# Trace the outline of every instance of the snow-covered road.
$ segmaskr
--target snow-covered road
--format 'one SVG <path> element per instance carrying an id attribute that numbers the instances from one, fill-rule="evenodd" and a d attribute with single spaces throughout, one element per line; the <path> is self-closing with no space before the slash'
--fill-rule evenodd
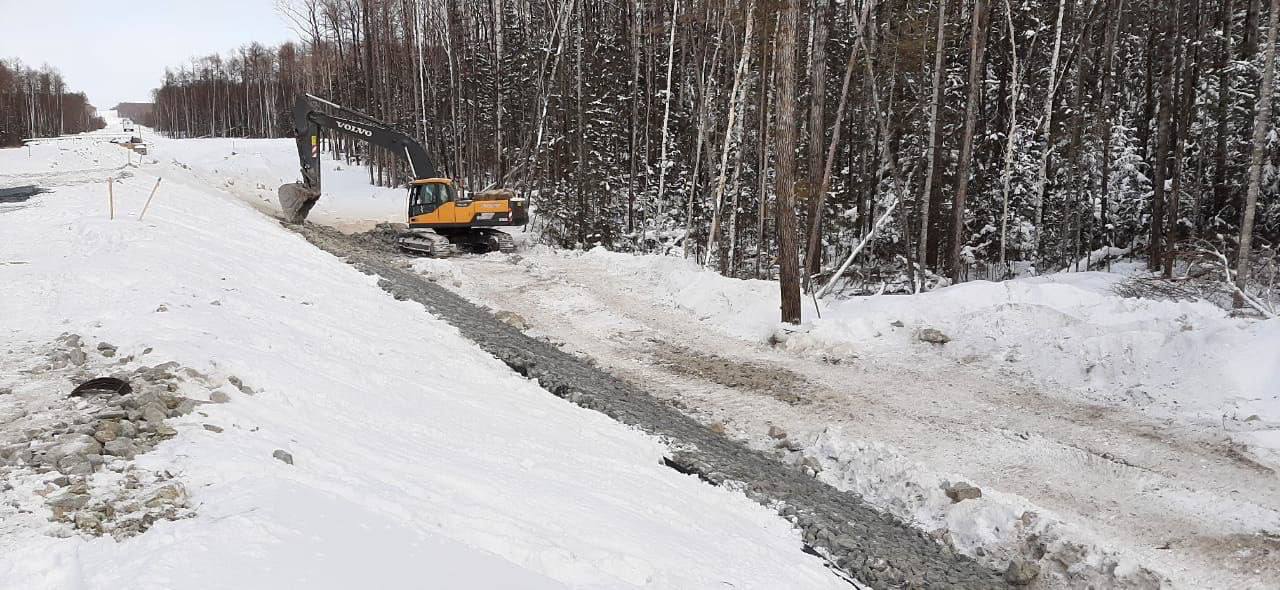
<path id="1" fill-rule="evenodd" d="M 714 307 L 715 289 L 691 287 L 705 278 L 681 270 L 688 299 L 675 302 L 634 257 L 601 252 L 571 253 L 536 247 L 513 257 L 499 255 L 417 263 L 417 268 L 442 284 L 495 308 L 520 313 L 534 335 L 543 335 L 670 399 L 708 424 L 721 423 L 733 435 L 764 449 L 778 445 L 768 432 L 773 425 L 806 448 L 800 453 L 783 453 L 795 462 L 807 455 L 822 464 L 821 478 L 859 494 L 946 539 L 958 548 L 1001 566 L 1011 557 L 1042 554 L 1063 585 L 1149 586 L 1166 577 L 1182 587 L 1268 587 L 1280 583 L 1280 488 L 1275 471 L 1239 452 L 1217 425 L 1151 415 L 1119 405 L 1086 402 L 1066 391 L 1030 385 L 1013 375 L 957 364 L 923 343 L 893 358 L 881 355 L 802 354 L 771 347 L 750 331 L 757 322 L 749 312 L 735 322 L 697 312 Z M 953 504 L 939 487 L 959 479 L 982 487 L 983 498 Z M 882 331 L 908 330 L 885 322 Z M 651 264 L 667 270 L 667 260 Z"/>
<path id="2" fill-rule="evenodd" d="M 0 328 L 6 351 L 0 358 L 0 410 L 0 429 L 20 420 L 50 428 L 10 433 L 19 447 L 0 449 L 0 588 L 304 588 L 421 587 L 520 588 L 848 588 L 817 557 L 802 553 L 799 533 L 775 513 L 730 490 L 715 488 L 661 464 L 669 450 L 655 438 L 553 397 L 475 346 L 417 304 L 394 300 L 365 275 L 318 249 L 207 180 L 212 173 L 177 164 L 161 144 L 141 167 L 126 166 L 123 148 L 90 138 L 0 151 L 0 187 L 37 180 L 53 190 L 0 210 Z M 90 356 L 70 361 L 87 371 L 131 370 L 168 360 L 193 370 L 180 391 L 196 400 L 196 411 L 162 422 L 147 418 L 164 442 L 134 460 L 107 457 L 111 470 L 65 476 L 29 461 L 46 437 L 80 437 L 118 418 L 75 417 L 71 423 L 38 420 L 47 407 L 74 413 L 88 402 L 64 404 L 76 368 L 42 356 L 61 333 L 80 334 Z M 93 492 L 129 479 L 129 473 L 156 473 L 186 486 L 192 516 L 157 520 L 145 534 L 119 540 L 91 535 L 80 518 L 54 522 L 44 494 Z M 105 177 L 115 175 L 115 220 L 108 219 Z M 144 221 L 137 218 L 159 176 L 165 178 Z M 110 358 L 93 345 L 112 344 Z"/>

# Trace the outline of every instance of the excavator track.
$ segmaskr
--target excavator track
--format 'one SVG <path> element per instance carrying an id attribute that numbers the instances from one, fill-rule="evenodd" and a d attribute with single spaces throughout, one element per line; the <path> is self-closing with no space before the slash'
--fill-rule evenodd
<path id="1" fill-rule="evenodd" d="M 449 239 L 430 230 L 408 230 L 396 236 L 396 244 L 400 249 L 417 254 L 437 258 L 444 258 L 452 256 L 457 253 L 458 249 Z"/>
<path id="2" fill-rule="evenodd" d="M 470 227 L 472 228 L 439 230 L 459 251 L 480 254 L 494 252 L 513 253 L 516 249 L 515 242 L 511 235 L 493 228 L 484 228 Z"/>
<path id="3" fill-rule="evenodd" d="M 508 233 L 494 229 L 484 228 L 477 228 L 472 231 L 483 235 L 491 243 L 491 247 L 490 251 L 496 250 L 503 253 L 512 253 L 516 251 L 516 246 L 513 237 Z"/>

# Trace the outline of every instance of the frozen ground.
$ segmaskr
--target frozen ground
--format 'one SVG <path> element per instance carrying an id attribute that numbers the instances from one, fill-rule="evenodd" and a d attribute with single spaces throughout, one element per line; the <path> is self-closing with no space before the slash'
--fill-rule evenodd
<path id="1" fill-rule="evenodd" d="M 807 301 L 805 327 L 781 332 L 775 323 L 776 287 L 771 283 L 725 279 L 680 259 L 533 248 L 516 255 L 416 262 L 418 271 L 493 308 L 520 313 L 532 334 L 549 338 L 624 377 L 665 394 L 688 413 L 760 448 L 776 447 L 771 426 L 787 432 L 781 458 L 820 468 L 819 478 L 860 494 L 998 568 L 1016 555 L 1040 560 L 1048 586 L 1273 587 L 1280 583 L 1280 485 L 1276 473 L 1279 323 L 1233 319 L 1211 305 L 1124 299 L 1108 291 L 1117 276 L 1093 273 L 999 283 L 973 283 L 917 297 L 863 298 L 823 307 L 820 321 Z M 256 159 L 281 162 L 285 169 L 225 166 L 230 139 L 157 143 L 157 158 L 190 166 L 191 173 L 269 211 L 275 183 L 292 179 L 292 143 L 260 141 Z M 363 200 L 331 191 L 318 207 L 337 226 L 352 230 L 373 220 L 401 220 L 399 190 L 373 189 L 386 207 L 374 213 Z M 982 498 L 953 503 L 942 490 L 961 480 L 983 488 Z M 938 329 L 952 340 L 943 346 L 919 341 L 924 328 Z M 362 183 L 358 170 L 327 175 L 331 182 Z"/>
<path id="2" fill-rule="evenodd" d="M 118 465 L 124 473 L 162 474 L 184 486 L 191 511 L 125 540 L 66 530 L 33 492 L 67 485 L 61 474 L 31 468 L 20 458 L 6 465 L 0 507 L 0 588 L 453 587 L 500 588 L 734 588 L 848 587 L 801 549 L 792 525 L 738 493 L 709 486 L 660 464 L 669 451 L 657 440 L 549 395 L 481 350 L 416 304 L 394 300 L 365 276 L 227 194 L 249 199 L 257 190 L 242 173 L 219 185 L 214 167 L 182 167 L 178 145 L 216 163 L 208 142 L 158 142 L 142 167 L 127 166 L 122 148 L 88 139 L 36 145 L 30 150 L 0 150 L 0 187 L 37 182 L 52 190 L 23 202 L 0 204 L 0 313 L 5 352 L 0 358 L 0 407 L 22 409 L 4 414 L 0 429 L 17 420 L 43 425 L 41 411 L 89 411 L 80 404 L 61 404 L 72 384 L 63 374 L 46 371 L 38 359 L 63 332 L 117 346 L 117 356 L 80 361 L 95 372 L 168 360 L 195 371 L 193 396 L 223 392 L 229 403 L 209 404 L 164 422 L 174 430 L 151 451 Z M 288 177 L 249 157 L 229 167 Z M 144 221 L 136 219 L 158 175 L 165 179 Z M 115 175 L 115 220 L 108 220 L 105 178 Z M 88 489 L 106 486 L 115 476 L 103 472 L 85 478 Z M 35 428 L 14 437 L 43 437 Z M 287 451 L 292 465 L 272 456 Z"/>

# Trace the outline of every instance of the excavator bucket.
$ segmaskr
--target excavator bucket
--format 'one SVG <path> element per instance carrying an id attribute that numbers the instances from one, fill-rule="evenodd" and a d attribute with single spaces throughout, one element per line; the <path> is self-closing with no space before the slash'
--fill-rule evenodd
<path id="1" fill-rule="evenodd" d="M 297 224 L 303 222 L 319 198 L 320 194 L 307 188 L 301 183 L 289 183 L 279 187 L 278 196 L 281 210 L 287 222 Z"/>

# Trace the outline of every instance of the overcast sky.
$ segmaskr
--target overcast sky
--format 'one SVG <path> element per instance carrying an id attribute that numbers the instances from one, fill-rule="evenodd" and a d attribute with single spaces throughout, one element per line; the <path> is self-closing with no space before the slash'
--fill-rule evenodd
<path id="1" fill-rule="evenodd" d="M 121 101 L 150 102 L 150 91 L 160 85 L 166 66 L 178 66 L 196 56 L 225 52 L 253 40 L 272 45 L 295 38 L 287 20 L 275 11 L 275 0 L 130 0 L 111 2 L 84 0 L 0 0 L 0 59 L 18 58 L 30 68 L 47 63 L 61 71 L 70 89 L 84 91 L 94 105 L 105 111 Z"/>

